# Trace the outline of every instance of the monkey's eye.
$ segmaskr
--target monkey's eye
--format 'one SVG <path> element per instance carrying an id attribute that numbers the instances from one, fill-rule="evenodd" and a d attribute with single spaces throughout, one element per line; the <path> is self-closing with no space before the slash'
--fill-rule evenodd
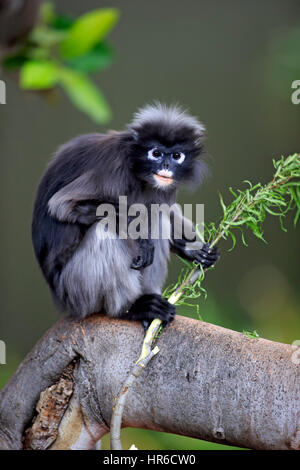
<path id="1" fill-rule="evenodd" d="M 154 160 L 161 157 L 163 154 L 159 149 L 155 148 L 156 149 L 149 150 L 148 153 L 148 158 Z"/>
<path id="2" fill-rule="evenodd" d="M 183 162 L 185 159 L 185 154 L 181 152 L 175 152 L 172 154 L 172 158 L 179 164 L 183 163 Z"/>

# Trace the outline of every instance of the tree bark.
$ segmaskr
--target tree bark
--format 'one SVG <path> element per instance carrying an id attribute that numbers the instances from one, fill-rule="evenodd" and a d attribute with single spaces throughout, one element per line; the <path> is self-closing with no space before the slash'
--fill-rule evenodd
<path id="1" fill-rule="evenodd" d="M 177 316 L 172 325 L 164 330 L 157 342 L 161 352 L 154 357 L 128 394 L 123 416 L 123 427 L 128 426 L 174 433 L 215 442 L 254 449 L 300 449 L 300 366 L 295 347 L 262 339 L 252 339 L 240 333 L 188 318 Z M 15 374 L 0 392 L 0 449 L 22 449 L 25 434 L 30 435 L 32 423 L 41 393 L 50 388 L 55 395 L 62 387 L 58 385 L 66 369 L 72 364 L 73 386 L 68 385 L 67 406 L 60 404 L 59 409 L 65 409 L 54 438 L 41 448 L 56 449 L 90 449 L 109 429 L 114 399 L 139 355 L 143 339 L 143 328 L 136 323 L 110 319 L 101 315 L 95 315 L 83 321 L 76 321 L 69 318 L 62 319 L 47 332 L 25 359 Z"/>

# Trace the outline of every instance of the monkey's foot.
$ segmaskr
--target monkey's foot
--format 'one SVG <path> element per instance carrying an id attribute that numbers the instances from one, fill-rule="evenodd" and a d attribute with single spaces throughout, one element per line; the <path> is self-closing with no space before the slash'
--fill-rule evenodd
<path id="1" fill-rule="evenodd" d="M 163 322 L 163 326 L 167 326 L 173 320 L 175 316 L 176 310 L 175 306 L 171 304 L 164 298 L 157 294 L 147 294 L 138 298 L 128 311 L 123 317 L 132 320 L 141 321 L 143 326 L 146 331 L 153 319 L 158 318 Z"/>

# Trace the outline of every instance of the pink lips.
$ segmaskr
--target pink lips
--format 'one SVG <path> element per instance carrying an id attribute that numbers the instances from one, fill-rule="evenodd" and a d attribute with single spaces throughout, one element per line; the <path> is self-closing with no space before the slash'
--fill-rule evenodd
<path id="1" fill-rule="evenodd" d="M 164 176 L 160 174 L 154 174 L 154 177 L 159 184 L 165 186 L 171 184 L 173 182 L 173 178 L 172 178 L 168 176 Z"/>

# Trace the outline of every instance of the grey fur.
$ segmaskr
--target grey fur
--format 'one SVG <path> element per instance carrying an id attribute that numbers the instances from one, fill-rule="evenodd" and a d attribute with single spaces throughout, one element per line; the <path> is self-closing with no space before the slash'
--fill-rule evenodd
<path id="1" fill-rule="evenodd" d="M 126 240 L 115 239 L 104 230 L 104 226 L 99 222 L 90 228 L 73 256 L 64 268 L 59 279 L 58 292 L 59 298 L 64 298 L 67 291 L 67 306 L 69 311 L 74 312 L 80 317 L 84 317 L 93 312 L 104 310 L 109 316 L 117 317 L 130 307 L 139 296 L 149 293 L 161 294 L 161 290 L 167 274 L 167 264 L 169 256 L 169 240 L 158 239 L 153 241 L 155 246 L 154 262 L 142 271 L 137 271 L 130 268 L 135 252 L 135 246 L 130 239 Z"/>
<path id="2" fill-rule="evenodd" d="M 193 128 L 195 132 L 199 134 L 199 136 L 203 135 L 206 127 L 201 123 L 200 123 L 196 117 L 190 115 L 178 105 L 167 106 L 164 104 L 157 101 L 153 105 L 149 104 L 137 111 L 134 116 L 129 128 L 138 129 L 150 123 L 160 122 L 174 128 L 187 127 Z"/>

